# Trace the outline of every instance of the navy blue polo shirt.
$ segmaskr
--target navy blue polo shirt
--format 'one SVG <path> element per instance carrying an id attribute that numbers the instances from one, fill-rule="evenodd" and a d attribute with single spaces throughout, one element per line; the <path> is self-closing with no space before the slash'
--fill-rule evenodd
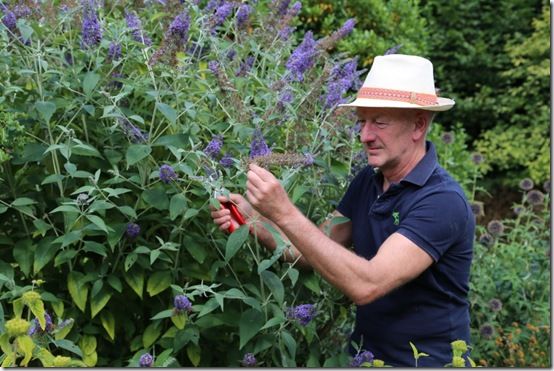
<path id="1" fill-rule="evenodd" d="M 428 141 L 426 154 L 409 174 L 398 183 L 392 183 L 386 192 L 382 192 L 383 176 L 377 169 L 367 166 L 353 179 L 337 210 L 352 221 L 353 244 L 355 252 L 368 260 L 375 256 L 383 242 L 393 233 L 401 233 L 432 257 L 434 263 L 418 277 L 369 304 L 357 307 L 355 328 L 351 339 L 387 364 L 394 366 L 414 366 L 414 358 L 409 342 L 413 343 L 419 351 L 431 356 L 419 358 L 418 367 L 442 367 L 451 361 L 452 357 L 450 342 L 460 339 L 470 343 L 470 326 L 468 294 L 470 266 L 472 258 L 475 220 L 469 204 L 459 184 L 438 164 L 435 147 Z"/>

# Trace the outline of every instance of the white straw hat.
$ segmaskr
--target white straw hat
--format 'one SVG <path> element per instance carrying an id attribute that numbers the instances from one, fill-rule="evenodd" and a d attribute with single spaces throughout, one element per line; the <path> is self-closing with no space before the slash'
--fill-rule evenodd
<path id="1" fill-rule="evenodd" d="M 396 54 L 376 57 L 362 87 L 358 92 L 356 100 L 351 103 L 338 105 L 349 107 L 379 107 L 402 108 L 415 108 L 433 111 L 445 111 L 453 107 L 455 103 L 452 99 L 437 97 L 434 84 L 433 67 L 432 63 L 427 59 L 417 56 Z"/>

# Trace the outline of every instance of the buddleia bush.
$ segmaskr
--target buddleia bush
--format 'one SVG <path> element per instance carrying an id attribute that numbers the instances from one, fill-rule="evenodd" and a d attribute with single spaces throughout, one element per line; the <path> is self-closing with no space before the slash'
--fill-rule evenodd
<path id="1" fill-rule="evenodd" d="M 247 163 L 262 155 L 302 211 L 317 223 L 324 221 L 342 195 L 359 143 L 351 130 L 352 112 L 333 109 L 360 85 L 357 61 L 346 54 L 329 54 L 334 44 L 352 32 L 352 20 L 327 37 L 318 39 L 311 32 L 293 33 L 291 26 L 302 5 L 285 1 L 126 1 L 83 1 L 3 2 L 0 38 L 1 109 L 0 236 L 0 330 L 11 333 L 2 337 L 2 365 L 173 366 L 312 366 L 349 364 L 344 349 L 352 321 L 352 313 L 342 296 L 314 273 L 300 273 L 294 264 L 280 263 L 279 256 L 287 246 L 281 239 L 275 254 L 267 253 L 242 227 L 230 235 L 217 230 L 209 215 L 209 204 L 216 205 L 215 192 L 244 192 Z M 42 311 L 21 311 L 20 299 L 33 292 Z M 40 323 L 31 334 L 30 327 L 14 331 L 14 322 L 29 324 L 36 319 Z M 296 308 L 312 308 L 306 313 Z"/>

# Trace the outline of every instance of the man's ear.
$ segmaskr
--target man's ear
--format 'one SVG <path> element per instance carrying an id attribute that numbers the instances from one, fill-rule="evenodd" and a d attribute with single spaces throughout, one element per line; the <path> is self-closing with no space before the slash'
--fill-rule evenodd
<path id="1" fill-rule="evenodd" d="M 419 110 L 415 112 L 414 122 L 414 126 L 413 137 L 414 141 L 417 141 L 424 137 L 427 131 L 427 129 L 429 125 L 429 118 L 425 111 L 424 112 Z"/>

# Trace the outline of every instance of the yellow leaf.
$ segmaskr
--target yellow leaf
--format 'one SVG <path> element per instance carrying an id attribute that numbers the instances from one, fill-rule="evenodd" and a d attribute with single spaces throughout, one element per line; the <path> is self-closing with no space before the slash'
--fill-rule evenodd
<path id="1" fill-rule="evenodd" d="M 53 367 L 54 358 L 56 358 L 45 348 L 40 347 L 40 348 L 37 354 L 37 358 L 41 361 L 43 367 Z"/>
<path id="2" fill-rule="evenodd" d="M 79 341 L 79 347 L 84 355 L 93 354 L 96 350 L 97 345 L 97 341 L 95 337 L 91 335 L 84 335 Z"/>
<path id="3" fill-rule="evenodd" d="M 23 360 L 20 362 L 20 366 L 27 366 L 28 362 L 32 359 L 33 352 L 35 345 L 32 339 L 29 335 L 21 335 L 23 336 L 19 336 L 16 338 L 17 346 L 18 350 L 22 351 L 24 356 Z"/>
<path id="4" fill-rule="evenodd" d="M 144 348 L 148 349 L 157 340 L 161 333 L 161 328 L 154 323 L 151 323 L 144 331 L 142 339 L 143 344 Z"/>
<path id="5" fill-rule="evenodd" d="M 45 311 L 43 302 L 41 299 L 37 299 L 28 303 L 27 304 L 31 311 L 35 316 L 38 319 L 41 329 L 47 330 L 46 329 Z"/>
<path id="6" fill-rule="evenodd" d="M 104 328 L 112 340 L 116 339 L 115 338 L 115 320 L 113 314 L 109 311 L 105 311 L 100 314 L 100 316 L 101 322 Z"/>
<path id="7" fill-rule="evenodd" d="M 112 295 L 113 294 L 105 290 L 101 290 L 96 296 L 92 297 L 90 301 L 91 313 L 91 318 L 94 318 L 101 309 L 107 304 L 110 299 Z"/>
<path id="8" fill-rule="evenodd" d="M 149 277 L 147 285 L 147 291 L 151 297 L 154 296 L 168 288 L 171 284 L 171 273 L 168 271 L 160 271 L 154 273 Z"/>
<path id="9" fill-rule="evenodd" d="M 62 301 L 61 300 L 56 302 L 51 302 L 51 305 L 54 311 L 54 312 L 58 318 L 62 318 L 63 317 L 64 309 L 64 305 Z"/>
<path id="10" fill-rule="evenodd" d="M 79 281 L 82 280 L 83 276 L 82 274 L 78 272 L 73 271 L 68 274 L 67 279 L 67 284 L 68 290 L 74 302 L 81 311 L 85 313 L 86 304 L 88 293 L 88 285 Z"/>
<path id="11" fill-rule="evenodd" d="M 97 354 L 98 353 L 94 352 L 93 353 L 86 355 L 83 357 L 83 361 L 86 365 L 88 367 L 93 367 L 96 365 L 97 361 Z"/>
<path id="12" fill-rule="evenodd" d="M 135 269 L 131 269 L 131 270 L 124 274 L 124 279 L 140 298 L 142 299 L 142 295 L 144 283 L 144 272 L 141 270 Z"/>
<path id="13" fill-rule="evenodd" d="M 171 316 L 171 319 L 174 324 L 177 328 L 181 330 L 184 329 L 185 326 L 187 321 L 187 317 L 186 314 L 182 313 L 178 313 L 180 314 L 175 314 Z"/>
<path id="14" fill-rule="evenodd" d="M 1 365 L 0 365 L 2 368 L 6 367 L 10 367 L 14 365 L 15 363 L 15 353 L 7 353 L 5 358 Z"/>

